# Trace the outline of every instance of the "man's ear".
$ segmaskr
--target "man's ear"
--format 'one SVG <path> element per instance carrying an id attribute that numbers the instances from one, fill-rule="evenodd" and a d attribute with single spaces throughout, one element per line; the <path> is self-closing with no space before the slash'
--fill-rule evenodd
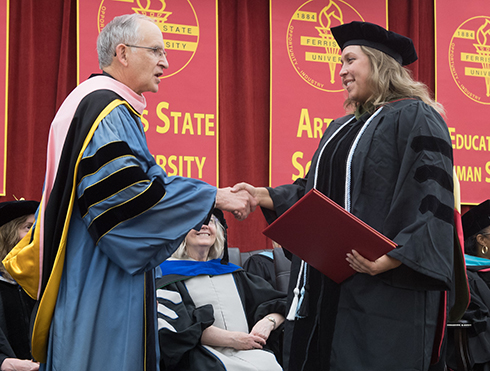
<path id="1" fill-rule="evenodd" d="M 122 64 L 125 66 L 127 66 L 128 62 L 128 53 L 127 55 L 128 48 L 127 46 L 121 43 L 116 46 L 115 58 Z"/>

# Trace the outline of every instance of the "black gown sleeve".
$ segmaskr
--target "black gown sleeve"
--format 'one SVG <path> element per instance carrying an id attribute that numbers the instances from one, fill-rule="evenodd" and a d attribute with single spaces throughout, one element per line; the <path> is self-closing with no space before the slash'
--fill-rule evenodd
<path id="1" fill-rule="evenodd" d="M 261 277 L 254 275 L 244 271 L 239 271 L 234 273 L 233 273 L 244 308 L 250 331 L 255 324 L 255 323 L 270 313 L 279 313 L 285 316 L 286 306 L 286 294 L 274 289 L 268 282 Z"/>
<path id="2" fill-rule="evenodd" d="M 213 309 L 211 305 L 206 305 L 196 308 L 182 281 L 167 285 L 157 290 L 158 312 L 158 333 L 161 357 L 160 370 L 193 370 L 198 371 L 203 370 L 221 370 L 218 365 L 219 361 L 208 353 L 201 345 L 201 338 L 203 331 L 214 323 Z"/>
<path id="3" fill-rule="evenodd" d="M 299 178 L 292 184 L 282 185 L 274 188 L 266 187 L 272 200 L 274 205 L 274 210 L 262 208 L 262 211 L 267 222 L 270 224 L 287 210 L 305 194 L 306 178 Z"/>
<path id="4" fill-rule="evenodd" d="M 265 280 L 261 277 L 243 271 L 233 273 L 240 297 L 243 304 L 250 332 L 256 323 L 270 313 L 279 313 L 286 317 L 286 294 L 276 290 Z M 282 358 L 284 323 L 272 331 L 264 347 L 274 353 L 279 363 L 282 364 Z"/>
<path id="5" fill-rule="evenodd" d="M 404 263 L 402 265 L 378 276 L 392 286 L 416 290 L 446 290 L 451 288 L 454 252 L 453 226 L 454 220 L 453 165 L 451 141 L 447 127 L 443 119 L 434 109 L 423 103 L 416 101 L 399 111 L 388 112 L 385 122 L 394 122 L 393 131 L 376 135 L 376 142 L 371 145 L 363 172 L 375 171 L 378 167 L 378 163 L 393 153 L 393 148 L 383 149 L 377 142 L 395 138 L 396 152 L 398 156 L 395 164 L 392 160 L 383 170 L 384 174 L 389 174 L 392 185 L 390 196 L 389 208 L 383 211 L 384 218 L 377 217 L 376 203 L 383 205 L 382 198 L 386 196 L 378 182 L 379 177 L 369 177 L 370 182 L 363 182 L 357 185 L 361 193 L 373 192 L 366 202 L 358 202 L 352 209 L 353 214 L 363 216 L 363 220 L 400 246 L 386 254 Z"/>
<path id="6" fill-rule="evenodd" d="M 16 358 L 14 353 L 4 332 L 0 327 L 0 366 L 2 365 L 3 361 L 7 358 Z M 1 318 L 0 320 L 1 322 L 5 319 Z"/>

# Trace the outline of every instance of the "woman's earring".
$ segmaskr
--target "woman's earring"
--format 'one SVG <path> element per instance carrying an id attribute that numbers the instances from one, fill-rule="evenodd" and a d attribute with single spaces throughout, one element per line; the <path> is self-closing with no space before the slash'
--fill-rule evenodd
<path id="1" fill-rule="evenodd" d="M 485 245 L 483 245 L 482 248 L 482 254 L 487 254 L 488 250 L 488 247 Z"/>

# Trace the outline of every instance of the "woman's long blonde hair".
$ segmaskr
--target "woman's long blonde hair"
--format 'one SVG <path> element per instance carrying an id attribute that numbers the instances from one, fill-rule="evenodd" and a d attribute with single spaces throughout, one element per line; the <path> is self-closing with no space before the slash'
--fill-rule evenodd
<path id="1" fill-rule="evenodd" d="M 216 239 L 214 243 L 211 247 L 208 254 L 208 260 L 217 259 L 222 255 L 224 248 L 225 243 L 224 231 L 225 231 L 223 226 L 218 219 L 213 216 L 213 219 L 216 226 Z M 186 237 L 176 251 L 172 254 L 172 258 L 179 259 L 190 259 L 187 253 L 186 246 Z"/>
<path id="2" fill-rule="evenodd" d="M 372 113 L 381 106 L 393 100 L 404 98 L 418 98 L 433 108 L 442 115 L 444 114 L 444 109 L 442 105 L 431 98 L 428 87 L 423 83 L 413 79 L 411 71 L 399 64 L 395 59 L 376 49 L 365 46 L 360 46 L 361 50 L 367 55 L 370 61 L 371 71 L 368 82 L 371 86 L 372 94 L 363 104 L 347 99 L 344 103 L 345 110 L 350 110 L 360 108 L 364 111 Z"/>
<path id="3" fill-rule="evenodd" d="M 26 222 L 29 215 L 24 215 L 15 219 L 14 219 L 0 227 L 0 261 L 4 259 L 6 256 L 15 246 L 20 240 L 19 235 L 19 228 Z M 0 264 L 0 270 L 3 276 L 13 281 L 13 279 L 2 264 Z"/>

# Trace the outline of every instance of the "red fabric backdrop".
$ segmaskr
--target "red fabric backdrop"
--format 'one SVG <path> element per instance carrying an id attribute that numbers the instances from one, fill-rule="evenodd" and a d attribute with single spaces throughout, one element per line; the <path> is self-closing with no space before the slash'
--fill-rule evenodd
<path id="1" fill-rule="evenodd" d="M 0 199 L 2 201 L 13 200 L 13 196 L 39 200 L 41 196 L 45 166 L 47 140 L 50 123 L 63 100 L 76 85 L 76 1 L 58 0 L 10 0 L 10 31 L 8 111 L 7 166 L 6 196 Z"/>
<path id="2" fill-rule="evenodd" d="M 10 0 L 10 54 L 6 197 L 1 197 L 0 201 L 12 200 L 14 196 L 29 199 L 40 199 L 45 167 L 45 150 L 50 123 L 63 99 L 76 85 L 76 0 Z M 246 181 L 255 185 L 268 185 L 269 157 L 269 2 L 265 0 L 218 0 L 219 43 L 220 179 L 220 186 L 229 186 L 241 181 Z M 388 0 L 390 29 L 413 38 L 420 60 L 412 66 L 415 78 L 424 82 L 434 89 L 434 14 L 433 0 Z M 270 242 L 260 233 L 266 225 L 260 211 L 253 213 L 245 222 L 237 222 L 228 214 L 230 246 L 237 246 L 245 251 L 270 247 Z"/>

